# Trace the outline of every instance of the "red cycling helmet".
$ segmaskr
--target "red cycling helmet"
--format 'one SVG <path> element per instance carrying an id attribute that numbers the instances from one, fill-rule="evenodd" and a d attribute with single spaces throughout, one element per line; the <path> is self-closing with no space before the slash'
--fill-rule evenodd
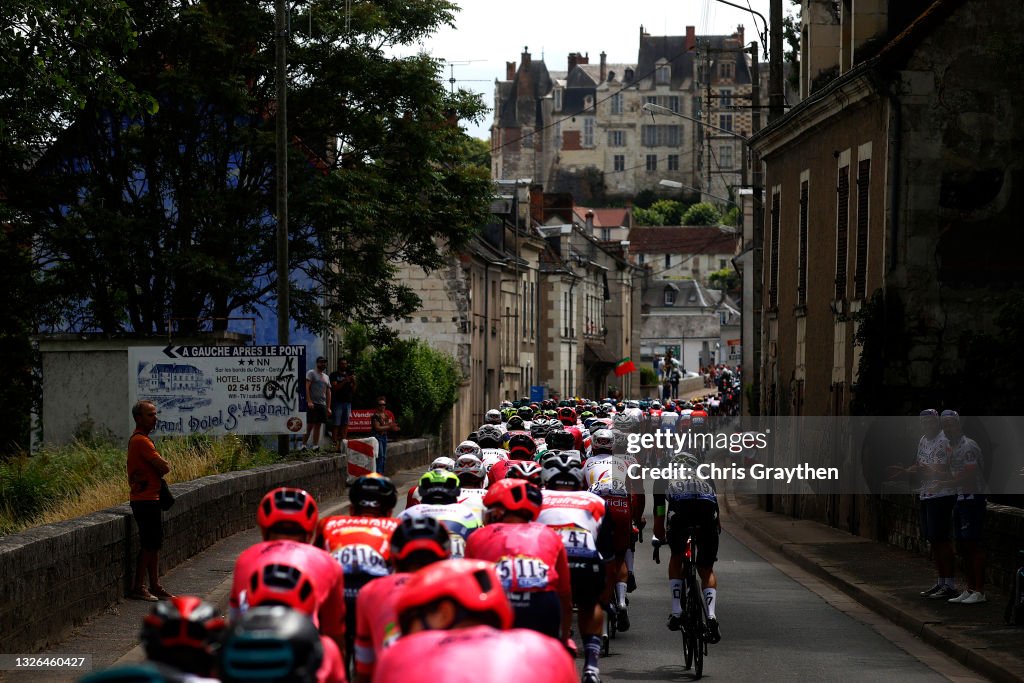
<path id="1" fill-rule="evenodd" d="M 564 426 L 572 426 L 576 424 L 576 413 L 574 409 L 568 406 L 560 409 L 558 414 L 559 420 Z"/>
<path id="2" fill-rule="evenodd" d="M 504 630 L 511 628 L 513 621 L 512 609 L 495 572 L 493 563 L 481 560 L 453 559 L 431 565 L 415 573 L 404 586 L 396 605 L 402 632 L 408 632 L 410 624 L 418 618 L 423 618 L 425 607 L 440 600 L 449 599 L 468 612 L 489 614 L 495 626 Z"/>
<path id="3" fill-rule="evenodd" d="M 510 436 L 508 442 L 508 450 L 510 459 L 515 460 L 532 460 L 537 450 L 537 446 L 535 441 L 531 435 L 527 433 L 515 433 Z"/>
<path id="4" fill-rule="evenodd" d="M 532 521 L 539 515 L 543 502 L 543 496 L 541 490 L 536 486 L 523 479 L 506 478 L 498 481 L 491 485 L 484 497 L 483 502 L 486 508 L 501 507 L 507 511 L 525 514 Z"/>
<path id="5" fill-rule="evenodd" d="M 296 488 L 282 487 L 273 490 L 265 495 L 258 507 L 257 521 L 262 531 L 266 532 L 271 530 L 291 533 L 300 530 L 308 535 L 314 532 L 318 519 L 318 508 L 315 499 L 304 490 Z"/>
<path id="6" fill-rule="evenodd" d="M 312 582 L 298 567 L 282 564 L 267 564 L 253 572 L 249 580 L 245 601 L 248 607 L 275 605 L 284 605 L 310 616 L 315 613 L 316 605 L 315 591 Z"/>
<path id="7" fill-rule="evenodd" d="M 141 635 L 141 641 L 149 660 L 165 663 L 187 673 L 209 677 L 215 663 L 215 649 L 227 627 L 225 620 L 218 614 L 214 606 L 195 596 L 178 596 L 157 603 L 149 614 L 144 617 Z"/>

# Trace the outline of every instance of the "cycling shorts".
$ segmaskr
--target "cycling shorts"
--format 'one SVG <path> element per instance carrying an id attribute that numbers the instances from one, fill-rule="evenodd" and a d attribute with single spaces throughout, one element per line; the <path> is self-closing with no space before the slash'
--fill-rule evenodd
<path id="1" fill-rule="evenodd" d="M 507 592 L 509 601 L 513 609 L 514 619 L 513 627 L 530 629 L 557 639 L 560 639 L 561 604 L 558 594 L 552 591 L 537 591 L 533 592 Z"/>
<path id="2" fill-rule="evenodd" d="M 951 537 L 950 532 L 953 520 L 953 514 L 956 496 L 942 496 L 921 500 L 920 511 L 920 525 L 922 537 L 929 542 L 942 542 L 949 541 Z"/>
<path id="3" fill-rule="evenodd" d="M 588 607 L 598 603 L 604 591 L 605 586 L 606 570 L 605 566 L 597 562 L 569 562 L 573 601 L 576 606 Z"/>
<path id="4" fill-rule="evenodd" d="M 703 568 L 711 568 L 717 560 L 717 554 L 719 545 L 718 522 L 717 517 L 718 513 L 716 504 L 709 500 L 695 498 L 670 501 L 666 523 L 667 538 L 673 555 L 684 554 L 688 527 L 697 527 L 695 537 L 698 548 L 696 566 Z"/>

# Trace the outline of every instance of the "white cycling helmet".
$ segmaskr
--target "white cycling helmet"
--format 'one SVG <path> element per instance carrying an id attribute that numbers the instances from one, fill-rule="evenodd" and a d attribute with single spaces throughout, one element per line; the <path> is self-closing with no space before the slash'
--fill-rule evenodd
<path id="1" fill-rule="evenodd" d="M 439 456 L 430 464 L 430 469 L 441 469 L 453 472 L 456 464 L 454 459 L 446 456 Z"/>
<path id="2" fill-rule="evenodd" d="M 480 458 L 481 452 L 481 448 L 476 442 L 466 440 L 460 443 L 455 450 L 455 459 L 463 455 L 474 455 Z"/>

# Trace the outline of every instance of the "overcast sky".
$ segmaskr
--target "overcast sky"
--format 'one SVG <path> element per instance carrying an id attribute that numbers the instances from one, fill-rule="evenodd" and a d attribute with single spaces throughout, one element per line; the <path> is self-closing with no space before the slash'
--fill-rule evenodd
<path id="1" fill-rule="evenodd" d="M 573 2 L 566 0 L 518 0 L 512 3 L 499 3 L 492 0 L 454 0 L 462 9 L 456 16 L 456 28 L 443 30 L 421 46 L 429 53 L 452 64 L 444 70 L 446 79 L 454 72 L 456 86 L 482 93 L 487 106 L 493 105 L 494 79 L 505 79 L 505 62 L 520 62 L 520 54 L 527 45 L 534 60 L 542 57 L 550 70 L 566 70 L 568 53 L 572 52 L 589 53 L 590 63 L 599 63 L 601 51 L 607 52 L 608 63 L 636 63 L 640 25 L 651 35 L 684 35 L 686 25 L 695 26 L 697 34 L 731 34 L 740 23 L 745 26 L 745 41 L 760 40 L 761 23 L 749 13 L 712 0 L 646 0 Z M 484 121 L 467 129 L 470 135 L 488 139 L 493 112 Z M 749 0 L 750 7 L 768 18 L 769 0 Z M 783 0 L 783 12 L 793 12 L 793 5 L 787 0 Z M 748 0 L 732 0 L 735 4 L 746 5 Z"/>

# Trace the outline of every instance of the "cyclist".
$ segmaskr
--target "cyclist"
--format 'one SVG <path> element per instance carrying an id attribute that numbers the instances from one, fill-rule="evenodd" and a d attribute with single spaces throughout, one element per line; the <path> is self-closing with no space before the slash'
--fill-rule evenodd
<path id="1" fill-rule="evenodd" d="M 583 683 L 600 683 L 598 659 L 600 655 L 604 617 L 603 603 L 606 598 L 606 563 L 613 555 L 611 522 L 606 502 L 599 497 L 584 490 L 584 476 L 579 453 L 575 451 L 562 451 L 543 460 L 543 478 L 546 489 L 543 493 L 543 505 L 537 521 L 551 527 L 561 538 L 568 557 L 572 595 L 578 611 L 577 617 L 585 655 Z"/>
<path id="2" fill-rule="evenodd" d="M 236 560 L 229 603 L 229 617 L 233 622 L 252 607 L 267 604 L 287 605 L 310 616 L 323 634 L 334 640 L 340 652 L 344 652 L 346 624 L 345 584 L 343 574 L 336 561 L 327 553 L 310 543 L 317 525 L 318 511 L 315 499 L 304 490 L 284 487 L 272 490 L 262 500 L 258 508 L 257 519 L 264 541 L 248 548 Z"/>
<path id="3" fill-rule="evenodd" d="M 179 596 L 155 604 L 150 614 L 144 617 L 141 635 L 141 641 L 148 660 L 168 665 L 184 673 L 204 677 L 213 676 L 216 660 L 216 650 L 227 627 L 226 623 L 213 606 L 194 596 Z"/>
<path id="4" fill-rule="evenodd" d="M 390 574 L 389 544 L 392 533 L 399 523 L 391 514 L 398 500 L 396 489 L 389 479 L 375 473 L 355 479 L 349 490 L 350 514 L 327 517 L 321 520 L 318 527 L 317 543 L 333 556 L 346 577 L 344 594 L 347 613 L 347 638 L 350 646 L 354 637 L 356 620 L 356 600 L 359 590 L 372 580 Z M 351 660 L 351 646 L 346 650 Z"/>
<path id="5" fill-rule="evenodd" d="M 721 528 L 717 498 L 711 482 L 692 474 L 699 463 L 695 455 L 684 453 L 678 459 L 679 464 L 688 469 L 690 476 L 670 482 L 663 493 L 654 493 L 655 520 L 654 535 L 661 542 L 667 540 L 672 552 L 668 568 L 672 607 L 667 625 L 670 630 L 679 630 L 681 624 L 683 579 L 682 566 L 688 527 L 696 528 L 695 538 L 698 549 L 696 567 L 701 580 L 708 616 L 709 644 L 721 641 L 720 629 L 715 610 L 717 597 L 717 579 L 713 569 L 717 556 Z"/>
<path id="6" fill-rule="evenodd" d="M 463 455 L 457 459 L 454 471 L 459 479 L 461 489 L 459 502 L 465 503 L 478 512 L 481 518 L 483 517 L 483 498 L 486 493 L 485 484 L 486 473 L 481 459 L 474 455 Z"/>
<path id="7" fill-rule="evenodd" d="M 474 533 L 467 542 L 466 557 L 492 562 L 513 607 L 516 627 L 530 628 L 568 643 L 572 614 L 571 587 L 566 551 L 559 535 L 544 525 L 534 523 L 543 503 L 542 490 L 524 480 L 506 478 L 492 485 L 483 501 L 487 509 L 484 528 Z"/>
<path id="8" fill-rule="evenodd" d="M 539 463 L 532 461 L 518 460 L 508 461 L 509 465 L 505 478 L 512 478 L 523 479 L 541 488 L 543 482 L 542 475 L 542 467 Z"/>
<path id="9" fill-rule="evenodd" d="M 494 425 L 485 424 L 480 426 L 476 433 L 477 437 L 476 441 L 482 450 L 490 448 L 498 449 L 503 448 L 505 437 L 505 433 Z"/>
<path id="10" fill-rule="evenodd" d="M 594 436 L 591 456 L 584 463 L 584 473 L 589 490 L 608 502 L 614 530 L 613 540 L 614 556 L 608 564 L 609 577 L 613 581 L 618 630 L 625 631 L 631 628 L 626 603 L 626 593 L 637 588 L 633 566 L 635 538 L 646 523 L 643 513 L 646 501 L 641 482 L 628 476 L 629 467 L 637 462 L 635 457 L 629 454 L 615 455 L 615 450 L 619 440 L 611 430 L 599 430 Z"/>
<path id="11" fill-rule="evenodd" d="M 537 444 L 529 433 L 514 433 L 509 437 L 508 444 L 508 451 L 510 460 L 534 460 L 537 450 Z"/>
<path id="12" fill-rule="evenodd" d="M 415 572 L 427 566 L 451 557 L 449 534 L 444 524 L 431 517 L 404 518 L 391 537 L 391 560 L 395 573 L 372 581 L 363 588 L 357 599 L 357 624 L 355 640 L 356 683 L 368 683 L 372 679 L 377 661 L 383 651 L 395 643 L 401 634 L 398 628 L 396 604 L 402 588 Z"/>
<path id="13" fill-rule="evenodd" d="M 406 509 L 399 515 L 399 519 L 432 518 L 443 523 L 450 537 L 451 557 L 461 558 L 464 554 L 466 540 L 476 530 L 482 526 L 482 519 L 474 509 L 467 505 L 458 502 L 460 493 L 459 478 L 453 473 L 442 470 L 432 470 L 423 475 L 420 480 L 420 486 L 423 502 Z"/>
<path id="14" fill-rule="evenodd" d="M 558 414 L 558 418 L 562 425 L 566 427 L 575 426 L 577 423 L 577 419 L 575 409 L 568 406 L 566 406 L 559 409 Z"/>
<path id="15" fill-rule="evenodd" d="M 409 683 L 436 683 L 444 681 L 472 681 L 476 683 L 504 683 L 511 680 L 532 678 L 550 683 L 576 683 L 576 672 L 572 659 L 557 642 L 528 630 L 510 628 L 512 616 L 508 601 L 500 587 L 493 565 L 483 561 L 451 560 L 434 564 L 416 573 L 403 588 L 398 600 L 398 611 L 403 637 L 383 653 L 378 664 L 376 680 Z"/>
<path id="16" fill-rule="evenodd" d="M 527 421 L 517 414 L 510 417 L 506 424 L 507 428 L 506 435 L 511 432 L 521 432 L 527 430 Z M 532 421 L 531 423 L 531 429 L 532 427 Z"/>
<path id="17" fill-rule="evenodd" d="M 454 472 L 455 463 L 455 459 L 445 456 L 438 456 L 431 464 L 428 470 L 441 469 Z M 406 507 L 408 508 L 421 502 L 418 486 L 412 486 L 407 493 Z M 473 442 L 467 441 L 460 444 L 459 448 L 468 448 L 467 444 L 474 446 L 479 452 L 479 447 Z M 458 457 L 458 452 L 455 457 Z"/>
<path id="18" fill-rule="evenodd" d="M 233 626 L 220 650 L 220 676 L 222 683 L 252 683 L 269 680 L 302 683 L 324 683 L 345 681 L 344 673 L 331 641 L 320 636 L 308 618 L 301 613 L 283 606 L 266 606 L 251 609 Z M 279 672 L 275 678 L 272 672 Z"/>
<path id="19" fill-rule="evenodd" d="M 491 409 L 486 412 L 484 420 L 486 424 L 496 425 L 500 429 L 504 429 L 503 423 L 505 421 L 500 411 L 496 409 Z"/>

